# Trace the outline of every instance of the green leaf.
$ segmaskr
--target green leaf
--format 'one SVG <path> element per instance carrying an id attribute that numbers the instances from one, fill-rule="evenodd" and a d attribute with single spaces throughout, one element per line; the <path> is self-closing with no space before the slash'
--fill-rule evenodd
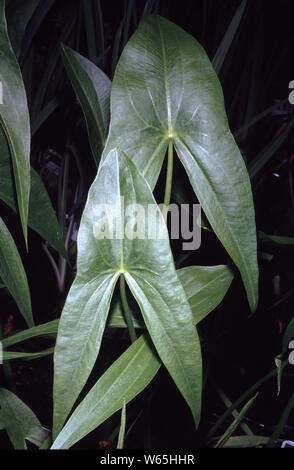
<path id="1" fill-rule="evenodd" d="M 33 353 L 27 352 L 7 351 L 3 351 L 3 360 L 5 361 L 9 360 L 22 359 L 31 360 L 40 358 L 54 353 L 54 347 L 38 352 L 31 352 Z"/>
<path id="2" fill-rule="evenodd" d="M 141 335 L 107 370 L 96 383 L 72 414 L 65 426 L 53 444 L 52 449 L 67 449 L 73 445 L 97 427 L 121 408 L 123 396 L 127 404 L 146 387 L 156 374 L 160 366 L 160 362 L 154 352 L 146 335 Z"/>
<path id="3" fill-rule="evenodd" d="M 96 163 L 98 166 L 105 143 L 108 131 L 109 121 L 110 92 L 111 82 L 109 78 L 94 64 L 87 59 L 68 47 L 62 46 L 62 55 L 64 64 L 72 84 L 81 104 L 87 124 L 89 139 L 92 151 Z"/>
<path id="4" fill-rule="evenodd" d="M 277 244 L 286 245 L 293 245 L 294 243 L 294 237 L 290 237 L 273 235 L 265 234 L 264 232 L 260 231 L 258 231 L 258 236 L 262 241 L 266 241 L 273 242 Z"/>
<path id="5" fill-rule="evenodd" d="M 263 111 L 255 116 L 247 122 L 244 124 L 234 132 L 234 137 L 236 138 L 240 136 L 244 131 L 246 131 L 252 126 L 268 115 L 270 115 L 273 111 L 279 107 L 280 107 L 288 102 L 288 98 L 286 98 L 282 100 L 267 108 Z"/>
<path id="6" fill-rule="evenodd" d="M 31 305 L 30 293 L 26 276 L 19 253 L 12 237 L 9 231 L 1 218 L 0 219 L 0 274 L 2 281 L 6 286 L 13 297 L 28 326 L 32 327 L 34 324 Z"/>
<path id="7" fill-rule="evenodd" d="M 104 156 L 117 145 L 128 154 L 153 189 L 157 181 L 169 141 L 172 138 L 177 153 L 185 168 L 193 188 L 212 228 L 239 269 L 246 289 L 251 311 L 256 309 L 258 298 L 258 274 L 255 219 L 250 183 L 243 159 L 228 126 L 222 90 L 218 79 L 206 54 L 197 41 L 181 29 L 167 20 L 158 16 L 151 16 L 143 22 L 127 44 L 120 58 L 113 81 L 111 96 L 111 126 Z"/>
<path id="8" fill-rule="evenodd" d="M 114 299 L 113 300 L 107 324 L 108 327 L 117 328 L 126 328 L 127 326 L 125 321 L 122 307 L 121 302 L 119 297 L 118 297 Z M 132 318 L 134 327 L 137 328 L 145 329 L 145 325 L 143 320 L 142 317 L 137 314 L 137 312 L 132 312 Z"/>
<path id="9" fill-rule="evenodd" d="M 1 340 L 2 344 L 4 348 L 35 337 L 43 336 L 52 334 L 57 333 L 59 320 L 57 319 L 50 322 L 45 323 L 19 332 L 13 335 L 7 337 Z"/>
<path id="10" fill-rule="evenodd" d="M 30 126 L 26 95 L 19 66 L 13 51 L 8 37 L 4 9 L 4 0 L 0 0 L 0 47 L 1 51 L 0 60 L 0 80 L 3 90 L 3 102 L 0 106 L 0 122 L 6 135 L 11 153 L 13 165 L 14 178 L 17 195 L 18 207 L 22 224 L 25 239 L 27 242 L 27 229 L 30 181 Z"/>
<path id="11" fill-rule="evenodd" d="M 208 314 L 217 307 L 224 297 L 234 277 L 233 273 L 229 267 L 224 265 L 218 266 L 192 266 L 183 268 L 177 271 L 180 280 L 182 284 L 193 315 L 193 320 L 195 324 L 199 323 Z"/>
<path id="12" fill-rule="evenodd" d="M 45 187 L 41 179 L 34 169 L 31 167 L 30 172 L 31 185 L 30 190 L 28 225 L 35 231 L 63 256 L 67 259 L 68 257 L 64 244 L 59 225 L 49 197 Z M 0 131 L 0 198 L 15 211 L 17 211 L 17 204 L 15 196 L 15 192 L 13 182 L 13 174 L 9 154 L 9 149 L 4 135 Z"/>
<path id="13" fill-rule="evenodd" d="M 60 321 L 55 353 L 54 402 L 54 436 L 58 433 L 90 373 L 98 353 L 114 287 L 119 276 L 124 276 L 140 307 L 145 323 L 161 359 L 164 363 L 191 409 L 197 425 L 200 414 L 202 372 L 200 345 L 196 330 L 193 326 L 192 314 L 182 286 L 177 277 L 169 244 L 167 229 L 149 186 L 129 158 L 117 149 L 111 151 L 100 167 L 96 178 L 90 190 L 85 210 L 83 214 L 78 237 L 78 264 L 77 275 L 69 293 Z M 131 204 L 140 205 L 147 214 L 148 204 L 153 206 L 158 213 L 149 217 L 150 224 L 157 222 L 162 238 L 148 238 L 148 226 L 145 225 L 143 237 L 130 239 L 117 229 L 115 234 L 110 233 L 112 223 L 108 220 L 104 221 L 109 234 L 109 239 L 98 239 L 97 228 L 101 222 L 97 222 L 99 205 L 106 204 L 111 205 L 114 227 L 132 227 L 136 220 L 134 213 L 125 214 L 121 204 L 124 197 L 124 206 L 129 208 Z"/>
<path id="14" fill-rule="evenodd" d="M 246 399 L 259 388 L 268 380 L 277 375 L 277 371 L 276 367 L 260 379 L 246 391 L 220 416 L 216 422 L 210 429 L 205 437 L 208 439 L 212 437 L 215 433 L 218 428 L 229 416 L 236 408 L 240 406 L 245 399 Z M 281 371 L 285 368 L 289 361 L 284 361 L 281 365 Z"/>
<path id="15" fill-rule="evenodd" d="M 123 398 L 122 402 L 121 421 L 118 439 L 117 449 L 123 449 L 124 447 L 125 432 L 126 424 L 126 405 L 125 398 Z"/>
<path id="16" fill-rule="evenodd" d="M 294 393 L 293 393 L 288 402 L 284 410 L 277 426 L 276 426 L 274 431 L 267 445 L 267 447 L 274 447 L 275 443 L 278 439 L 282 431 L 287 423 L 289 416 L 291 413 L 294 406 Z"/>
<path id="17" fill-rule="evenodd" d="M 240 24 L 241 20 L 242 19 L 247 2 L 247 0 L 243 0 L 240 5 L 236 11 L 234 16 L 216 52 L 212 62 L 214 68 L 217 74 L 219 74 L 228 52 L 233 41 Z"/>
<path id="18" fill-rule="evenodd" d="M 290 135 L 293 130 L 294 120 L 292 119 L 281 133 L 265 146 L 265 148 L 252 160 L 248 166 L 248 171 L 251 179 L 256 176 L 261 169 L 265 166 L 276 153 L 285 141 L 288 136 Z"/>
<path id="19" fill-rule="evenodd" d="M 214 447 L 217 448 L 223 447 L 224 445 L 231 436 L 232 434 L 237 428 L 245 415 L 250 407 L 251 407 L 256 398 L 258 394 L 256 394 L 244 405 L 242 409 L 238 415 L 227 429 L 225 432 L 218 441 Z"/>
<path id="20" fill-rule="evenodd" d="M 38 4 L 38 0 L 6 0 L 6 14 L 8 30 L 8 34 L 14 51 L 17 57 L 18 57 L 20 53 L 22 40 L 24 35 L 27 24 L 36 8 Z"/>
<path id="21" fill-rule="evenodd" d="M 227 442 L 222 446 L 225 448 L 240 448 L 263 447 L 268 443 L 269 439 L 269 437 L 263 436 L 256 436 L 258 435 L 250 436 L 243 435 L 241 436 L 234 436 L 229 438 Z"/>
<path id="22" fill-rule="evenodd" d="M 234 277 L 232 270 L 226 265 L 218 266 L 193 266 L 184 268 L 177 270 L 178 277 L 182 284 L 193 315 L 193 321 L 195 325 L 198 323 L 217 307 L 224 297 Z M 108 321 L 108 327 L 125 328 L 126 326 L 120 300 L 117 297 L 113 302 Z M 136 313 L 132 312 L 133 323 L 135 328 L 145 328 L 144 322 L 140 319 Z"/>
<path id="23" fill-rule="evenodd" d="M 47 438 L 48 437 L 47 433 L 43 429 L 38 419 L 29 407 L 12 392 L 3 388 L 0 388 L 0 403 L 3 423 L 11 441 L 15 449 L 25 449 L 27 448 L 25 440 L 27 440 L 40 447 Z"/>

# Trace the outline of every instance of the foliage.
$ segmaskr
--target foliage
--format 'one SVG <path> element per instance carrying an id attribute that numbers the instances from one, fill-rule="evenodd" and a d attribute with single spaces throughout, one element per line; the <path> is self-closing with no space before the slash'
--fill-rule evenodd
<path id="1" fill-rule="evenodd" d="M 0 198 L 3 202 L 3 216 L 0 220 L 0 274 L 3 299 L 11 295 L 28 328 L 18 318 L 19 330 L 10 334 L 8 320 L 2 321 L 4 357 L 3 375 L 5 387 L 0 389 L 0 429 L 6 431 L 15 449 L 26 449 L 28 441 L 39 448 L 66 449 L 76 445 L 97 428 L 118 440 L 118 449 L 126 445 L 129 426 L 151 402 L 163 376 L 168 390 L 177 389 L 177 399 L 185 411 L 189 408 L 191 416 L 205 446 L 233 447 L 239 437 L 241 446 L 275 445 L 293 408 L 293 396 L 289 399 L 275 432 L 266 436 L 257 436 L 243 420 L 259 401 L 253 393 L 278 373 L 274 370 L 259 378 L 232 404 L 217 385 L 215 390 L 227 408 L 208 430 L 206 421 L 207 411 L 201 404 L 214 380 L 211 375 L 219 363 L 216 349 L 223 326 L 228 296 L 241 296 L 241 309 L 252 316 L 258 305 L 258 255 L 267 256 L 263 249 L 266 244 L 293 245 L 292 236 L 268 235 L 256 227 L 253 197 L 260 183 L 261 170 L 268 169 L 291 135 L 293 120 L 289 116 L 277 135 L 270 135 L 269 142 L 251 156 L 249 142 L 255 128 L 277 108 L 266 103 L 262 111 L 257 108 L 253 88 L 248 88 L 246 96 L 241 85 L 226 110 L 223 93 L 226 89 L 242 23 L 249 8 L 246 0 L 231 15 L 227 29 L 220 34 L 211 59 L 197 40 L 165 16 L 161 2 L 147 0 L 141 8 L 134 2 L 124 2 L 122 17 L 112 35 L 112 44 L 108 44 L 101 2 L 80 1 L 70 6 L 64 3 L 11 0 L 0 0 L 0 79 L 3 84 L 3 102 L 0 106 Z M 54 369 L 52 433 L 45 429 L 31 409 L 18 396 L 10 363 L 33 360 L 37 363 L 47 356 Z M 170 239 L 167 207 L 172 201 L 186 205 L 200 202 L 203 212 L 201 222 L 214 247 L 213 259 L 205 247 L 199 257 L 194 250 L 182 251 L 182 241 Z M 157 208 L 151 219 L 158 227 L 164 239 L 149 239 L 147 224 L 142 238 L 100 239 L 95 236 L 96 207 L 100 204 L 115 204 L 114 227 L 130 226 L 138 230 L 135 210 L 126 215 L 121 205 L 115 205 L 122 197 L 126 206 L 138 204 L 147 211 L 150 204 Z M 33 244 L 38 244 L 57 281 L 55 292 L 57 305 L 45 321 L 31 303 L 30 268 Z M 63 26 L 58 33 L 53 33 L 42 68 L 37 65 L 38 41 L 44 21 L 54 15 Z M 285 357 L 294 326 L 289 322 L 280 351 L 279 380 L 287 361 Z M 45 153 L 42 142 L 52 127 L 58 136 L 50 135 Z M 22 226 L 24 242 L 13 225 L 13 219 Z M 251 82 L 257 72 L 258 58 L 253 59 Z M 240 427 L 247 436 L 233 436 Z M 104 230 L 111 230 L 111 222 L 107 219 Z M 61 151 L 53 150 L 58 138 Z M 234 421 L 225 423 L 231 413 Z M 162 214 L 158 204 L 163 200 Z M 234 285 L 226 295 L 234 278 Z"/>

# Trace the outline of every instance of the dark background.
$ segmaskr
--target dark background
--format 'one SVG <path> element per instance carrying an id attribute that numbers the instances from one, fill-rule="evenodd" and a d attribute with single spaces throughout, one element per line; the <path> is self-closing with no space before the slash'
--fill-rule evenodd
<path id="1" fill-rule="evenodd" d="M 223 302 L 199 327 L 204 354 L 204 367 L 207 378 L 204 394 L 202 419 L 198 433 L 194 430 L 189 411 L 166 372 L 162 371 L 141 395 L 128 408 L 129 417 L 126 447 L 192 447 L 204 445 L 203 436 L 225 410 L 214 385 L 220 385 L 232 402 L 274 367 L 274 357 L 281 352 L 282 335 L 294 312 L 294 247 L 267 242 L 259 239 L 260 301 L 258 311 L 251 317 L 241 281 L 237 275 Z M 293 1 L 248 0 L 245 12 L 220 74 L 230 126 L 234 132 L 259 113 L 288 97 L 288 84 L 294 77 Z M 58 193 L 58 176 L 49 170 L 48 161 L 61 168 L 68 139 L 75 140 L 82 158 L 82 174 L 77 167 L 77 162 L 71 159 L 67 203 L 68 211 L 72 210 L 75 187 L 82 177 L 84 191 L 75 210 L 77 222 L 81 214 L 88 189 L 96 174 L 88 142 L 83 116 L 59 57 L 52 72 L 44 99 L 44 104 L 57 95 L 60 104 L 34 136 L 32 143 L 32 165 L 41 175 L 56 209 Z M 87 22 L 81 19 L 83 2 L 59 0 L 51 7 L 33 36 L 34 16 L 29 24 L 24 37 L 20 59 L 29 100 L 32 122 L 37 115 L 34 111 L 34 99 L 54 54 L 59 54 L 60 39 L 88 58 Z M 290 132 L 252 180 L 258 230 L 270 234 L 294 236 L 293 132 Z M 30 230 L 28 255 L 24 250 L 18 218 L 1 202 L 0 211 L 9 226 L 21 252 L 29 279 L 35 316 L 38 324 L 59 317 L 67 292 L 74 276 L 74 270 L 68 270 L 64 292 L 59 292 L 53 272 L 38 235 Z M 203 45 L 211 61 L 240 2 L 236 0 L 163 1 L 154 2 L 157 12 L 182 27 Z M 31 361 L 13 361 L 12 370 L 18 394 L 35 412 L 45 427 L 51 428 L 52 404 L 52 357 Z M 271 435 L 293 391 L 294 369 L 291 365 L 284 371 L 281 394 L 277 396 L 276 377 L 262 385 L 258 398 L 248 414 L 253 431 L 257 434 Z M 270 112 L 236 139 L 248 166 L 265 149 L 271 149 L 276 141 L 293 121 L 293 108 L 287 101 L 274 112 Z M 118 56 L 124 43 L 116 44 L 117 32 L 129 2 L 102 0 L 103 32 L 107 52 L 97 63 L 111 79 L 113 72 L 113 49 L 118 46 Z M 202 248 L 191 255 L 182 265 L 215 265 L 229 262 L 227 255 L 213 234 L 202 230 Z M 127 334 L 107 330 L 98 362 L 89 381 L 88 388 L 128 344 Z M 11 298 L 5 294 L 1 306 L 2 324 L 10 334 L 25 327 Z M 97 448 L 99 441 L 107 441 L 120 418 L 115 415 L 111 420 L 76 445 L 80 448 Z M 179 164 L 175 171 L 190 204 L 197 201 Z M 136 1 L 131 15 L 129 35 L 135 30 L 146 1 Z M 39 351 L 51 344 L 49 339 L 30 341 L 29 350 Z M 293 413 L 282 433 L 283 438 L 294 439 Z M 163 179 L 159 178 L 155 194 L 161 198 Z M 71 20 L 74 26 L 65 40 L 62 36 Z M 11 446 L 1 432 L 0 447 Z M 73 262 L 77 248 L 73 240 L 70 248 Z M 173 244 L 176 259 L 180 254 L 178 244 Z M 39 1 L 39 14 L 47 2 Z M 26 342 L 19 350 L 29 348 Z M 98 31 L 96 39 L 99 50 L 99 36 Z M 229 425 L 227 420 L 221 432 Z"/>

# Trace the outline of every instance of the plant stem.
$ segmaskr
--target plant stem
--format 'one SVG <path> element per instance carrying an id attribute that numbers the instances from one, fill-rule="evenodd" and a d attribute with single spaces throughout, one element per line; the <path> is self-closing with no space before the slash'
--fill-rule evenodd
<path id="1" fill-rule="evenodd" d="M 165 193 L 164 197 L 163 216 L 166 222 L 167 218 L 168 207 L 170 203 L 171 195 L 172 184 L 173 170 L 173 143 L 172 139 L 169 140 L 168 149 L 168 161 L 166 178 Z"/>
<path id="2" fill-rule="evenodd" d="M 125 281 L 123 274 L 121 274 L 120 279 L 120 292 L 121 298 L 124 314 L 125 319 L 128 329 L 131 341 L 133 343 L 137 338 L 130 311 L 128 303 L 126 294 Z"/>

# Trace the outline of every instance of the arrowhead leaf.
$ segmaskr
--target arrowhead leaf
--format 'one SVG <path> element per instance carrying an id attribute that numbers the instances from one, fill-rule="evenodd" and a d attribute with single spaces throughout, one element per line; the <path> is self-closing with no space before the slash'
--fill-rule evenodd
<path id="1" fill-rule="evenodd" d="M 115 283 L 120 275 L 124 276 L 140 307 L 148 330 L 159 355 L 191 409 L 196 423 L 200 421 L 202 374 L 201 354 L 198 336 L 194 326 L 191 311 L 175 269 L 169 244 L 168 235 L 164 220 L 156 204 L 149 186 L 130 159 L 117 149 L 113 149 L 99 168 L 97 176 L 90 190 L 78 237 L 78 265 L 77 276 L 70 290 L 60 321 L 55 352 L 54 407 L 54 436 L 58 433 L 87 379 L 97 357 Z M 111 205 L 112 211 L 113 226 L 121 228 L 131 224 L 133 228 L 136 224 L 135 208 L 131 204 L 142 207 L 147 212 L 149 204 L 157 208 L 157 213 L 151 219 L 151 223 L 157 222 L 164 239 L 147 239 L 148 227 L 144 226 L 144 237 L 131 239 L 118 232 L 108 239 L 99 239 L 95 233 L 97 221 L 97 207 L 103 204 Z M 104 223 L 109 233 L 112 226 L 112 221 L 108 218 Z M 133 209 L 131 213 L 124 213 L 124 207 Z"/>
<path id="2" fill-rule="evenodd" d="M 111 117 L 110 131 L 104 156 L 117 145 L 131 158 L 153 189 L 157 181 L 169 141 L 171 138 L 177 153 L 185 168 L 198 199 L 214 231 L 240 271 L 247 293 L 250 309 L 255 310 L 258 298 L 258 275 L 255 218 L 250 182 L 243 159 L 228 126 L 221 85 L 205 52 L 196 40 L 179 27 L 159 16 L 150 16 L 143 22 L 127 44 L 121 56 L 114 77 L 111 94 Z"/>
<path id="3" fill-rule="evenodd" d="M 17 195 L 18 207 L 22 224 L 25 239 L 27 242 L 27 228 L 30 182 L 30 126 L 26 95 L 19 66 L 8 37 L 4 8 L 4 0 L 0 0 L 0 47 L 1 51 L 0 60 L 0 77 L 1 89 L 3 92 L 3 103 L 0 104 L 0 123 L 6 135 L 10 149 L 12 158 L 14 177 Z"/>

